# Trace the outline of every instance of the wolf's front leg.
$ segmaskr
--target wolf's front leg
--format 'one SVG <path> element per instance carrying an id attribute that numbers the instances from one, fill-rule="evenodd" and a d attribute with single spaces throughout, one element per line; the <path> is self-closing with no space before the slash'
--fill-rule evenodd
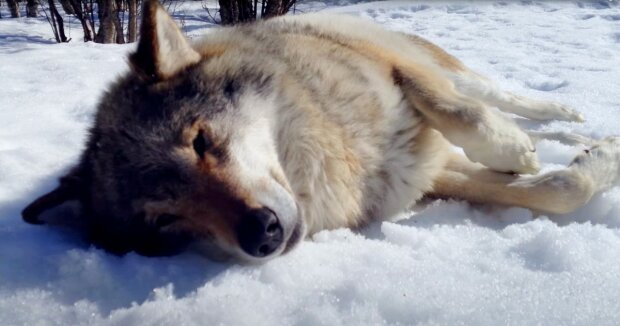
<path id="1" fill-rule="evenodd" d="M 450 77 L 455 84 L 458 91 L 471 97 L 474 97 L 505 112 L 512 113 L 529 119 L 538 120 L 556 120 L 578 122 L 586 121 L 581 113 L 562 104 L 556 102 L 536 100 L 513 94 L 502 90 L 492 81 L 472 71 L 467 71 L 458 73 L 451 74 Z"/>
<path id="2" fill-rule="evenodd" d="M 419 67 L 408 66 L 400 70 L 395 70 L 394 75 L 395 80 L 412 106 L 423 115 L 431 126 L 443 134 L 445 138 L 455 145 L 462 147 L 469 160 L 480 163 L 496 171 L 526 174 L 536 173 L 539 169 L 538 161 L 534 146 L 529 136 L 512 121 L 496 113 L 480 101 L 457 92 L 451 82 Z"/>
<path id="3" fill-rule="evenodd" d="M 528 134 L 519 128 L 513 121 L 493 113 L 489 108 L 479 108 L 486 113 L 476 125 L 474 130 L 469 130 L 465 129 L 462 137 L 454 135 L 454 144 L 462 147 L 466 155 L 471 161 L 480 163 L 496 171 L 503 172 L 510 172 L 522 174 L 536 174 L 539 170 L 539 164 L 534 145 Z M 445 133 L 450 133 L 453 131 L 449 130 Z"/>

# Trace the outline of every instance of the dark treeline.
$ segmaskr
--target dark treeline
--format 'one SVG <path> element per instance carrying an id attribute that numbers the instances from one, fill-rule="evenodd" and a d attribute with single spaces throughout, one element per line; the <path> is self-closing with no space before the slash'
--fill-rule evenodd
<path id="1" fill-rule="evenodd" d="M 119 44 L 136 41 L 138 36 L 138 21 L 140 16 L 141 0 L 0 0 L 0 6 L 4 5 L 8 7 L 10 16 L 14 18 L 20 17 L 20 7 L 24 8 L 27 17 L 44 16 L 50 24 L 52 31 L 57 42 L 68 42 L 71 40 L 65 35 L 64 26 L 65 22 L 61 11 L 66 15 L 73 16 L 80 22 L 83 32 L 83 38 L 84 42 L 93 41 L 99 43 L 115 43 Z M 226 25 L 252 21 L 261 18 L 268 18 L 284 14 L 292 9 L 297 0 L 218 0 L 219 7 L 214 18 L 217 22 Z"/>
<path id="2" fill-rule="evenodd" d="M 257 0 L 219 0 L 219 13 L 222 24 L 233 24 L 241 22 L 247 22 L 252 21 L 260 17 L 267 18 L 285 14 L 294 6 L 296 0 L 261 0 L 260 2 Z"/>

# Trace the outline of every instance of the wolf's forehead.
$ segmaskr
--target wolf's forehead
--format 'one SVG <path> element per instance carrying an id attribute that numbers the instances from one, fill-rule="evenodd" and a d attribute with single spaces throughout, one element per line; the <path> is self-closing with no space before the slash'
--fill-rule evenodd
<path id="1" fill-rule="evenodd" d="M 159 143 L 166 144 L 183 142 L 182 136 L 185 129 L 190 128 L 198 120 L 216 123 L 221 123 L 222 117 L 226 125 L 237 124 L 235 119 L 226 119 L 230 113 L 234 115 L 242 108 L 257 108 L 256 103 L 247 103 L 249 97 L 268 97 L 272 92 L 273 73 L 266 73 L 248 65 L 236 70 L 227 70 L 219 60 L 205 60 L 199 64 L 182 72 L 168 80 L 149 84 L 130 74 L 116 84 L 101 100 L 95 125 L 97 129 L 107 130 L 102 135 L 112 142 L 119 142 L 125 146 L 133 147 L 136 143 L 144 147 L 155 146 Z"/>

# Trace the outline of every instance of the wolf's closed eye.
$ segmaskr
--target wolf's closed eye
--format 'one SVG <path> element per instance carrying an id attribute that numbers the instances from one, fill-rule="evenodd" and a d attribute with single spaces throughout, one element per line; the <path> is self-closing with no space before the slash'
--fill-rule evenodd
<path id="1" fill-rule="evenodd" d="M 160 229 L 170 225 L 180 220 L 182 218 L 181 217 L 177 215 L 164 213 L 158 216 L 155 223 L 155 226 Z"/>
<path id="2" fill-rule="evenodd" d="M 211 148 L 212 144 L 210 140 L 208 140 L 204 132 L 204 130 L 199 130 L 194 140 L 193 141 L 193 147 L 197 155 L 202 159 L 204 158 L 205 152 Z"/>

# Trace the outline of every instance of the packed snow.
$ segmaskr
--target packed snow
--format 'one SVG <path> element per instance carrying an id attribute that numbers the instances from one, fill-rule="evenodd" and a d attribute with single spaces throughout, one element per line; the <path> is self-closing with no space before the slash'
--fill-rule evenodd
<path id="1" fill-rule="evenodd" d="M 28 225 L 21 221 L 20 210 L 34 198 L 55 187 L 56 180 L 77 161 L 97 100 L 107 84 L 127 69 L 125 57 L 135 45 L 104 45 L 80 42 L 80 27 L 71 19 L 68 32 L 74 40 L 67 44 L 55 44 L 45 19 L 8 19 L 5 11 L 0 24 L 0 325 L 373 325 L 386 324 L 555 325 L 618 325 L 620 314 L 620 186 L 604 192 L 580 210 L 565 216 L 534 216 L 528 209 L 480 206 L 457 201 L 426 201 L 391 222 L 375 223 L 362 230 L 343 229 L 318 233 L 289 254 L 257 267 L 217 263 L 190 252 L 167 258 L 146 258 L 132 253 L 120 258 L 88 245 L 72 230 Z M 518 119 L 523 126 L 546 131 L 573 131 L 596 138 L 620 133 L 620 7 L 614 2 L 475 2 L 387 1 L 340 6 L 339 2 L 301 2 L 295 12 L 325 10 L 368 17 L 391 29 L 420 34 L 446 49 L 472 68 L 494 79 L 504 88 L 523 95 L 566 103 L 582 112 L 588 120 L 582 124 L 562 122 L 539 123 Z M 174 16 L 192 39 L 213 28 L 199 2 L 175 6 Z M 546 172 L 566 165 L 580 149 L 545 140 L 537 145 Z"/>

